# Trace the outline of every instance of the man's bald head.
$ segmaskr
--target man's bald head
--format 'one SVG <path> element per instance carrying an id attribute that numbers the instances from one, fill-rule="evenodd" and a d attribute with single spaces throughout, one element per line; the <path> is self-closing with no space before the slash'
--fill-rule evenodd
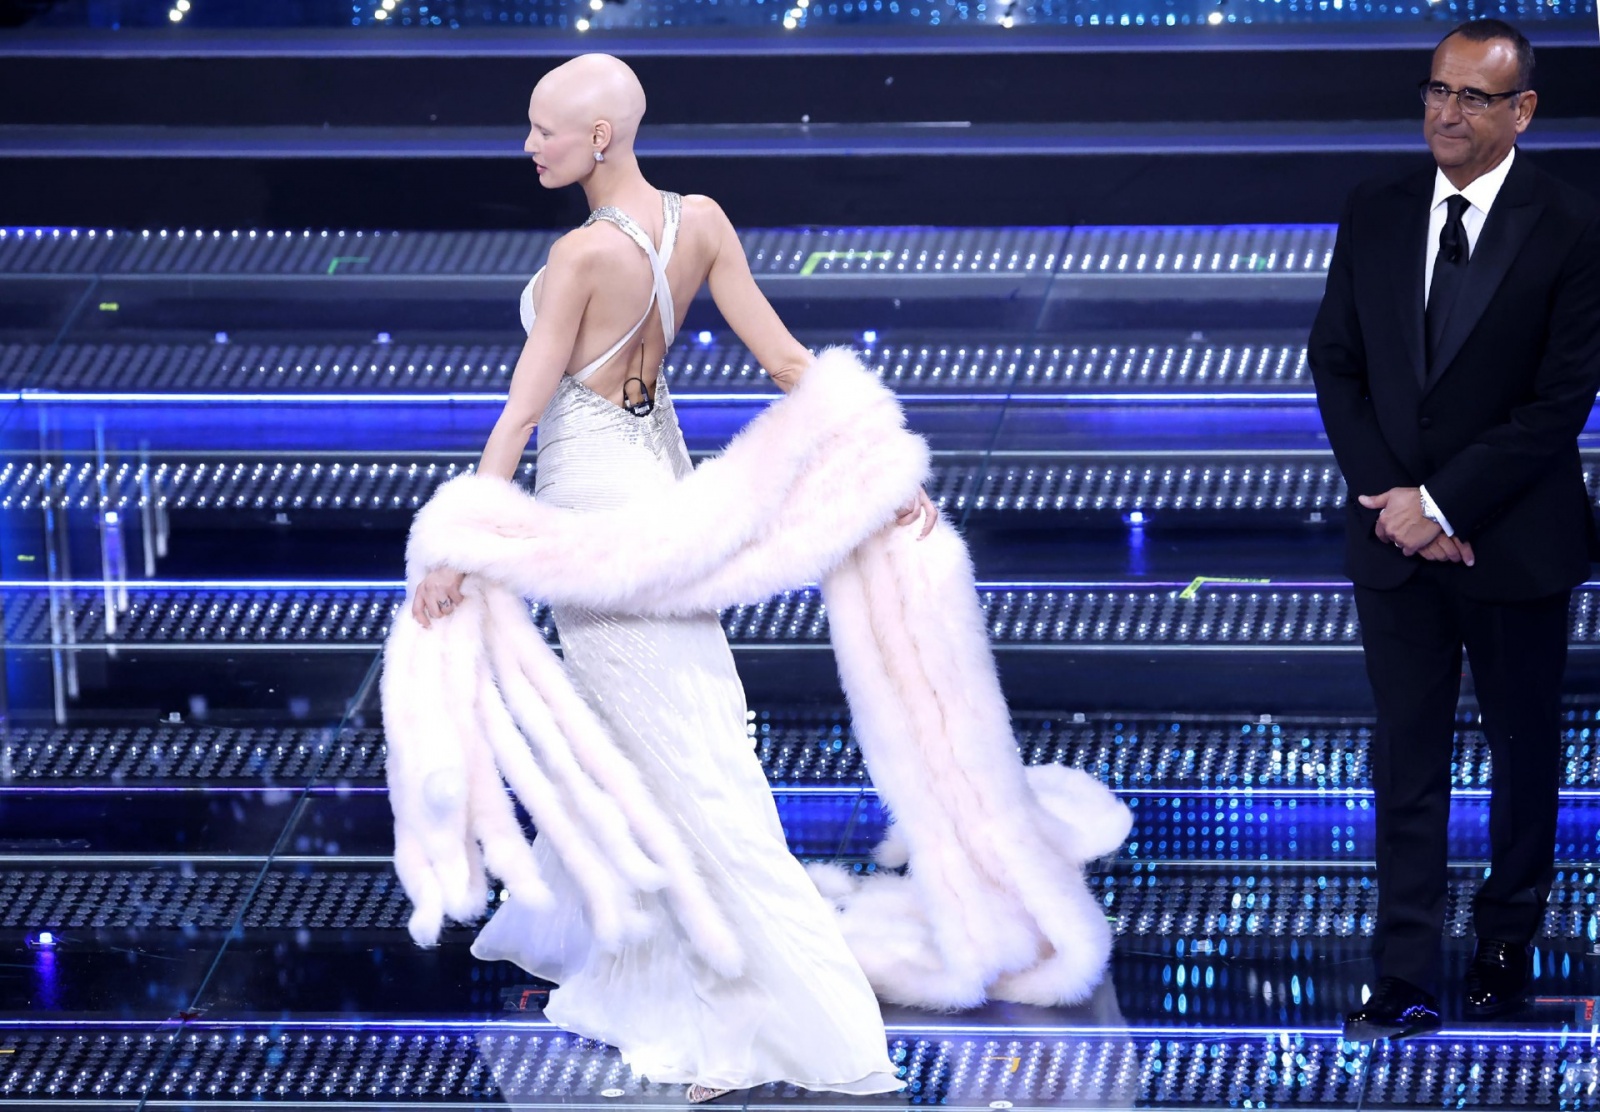
<path id="1" fill-rule="evenodd" d="M 530 114 L 537 119 L 546 116 L 553 122 L 567 128 L 590 128 L 602 123 L 609 125 L 611 142 L 631 149 L 646 108 L 646 96 L 638 78 L 627 64 L 613 56 L 595 53 L 576 57 L 548 72 L 536 85 L 530 105 Z"/>

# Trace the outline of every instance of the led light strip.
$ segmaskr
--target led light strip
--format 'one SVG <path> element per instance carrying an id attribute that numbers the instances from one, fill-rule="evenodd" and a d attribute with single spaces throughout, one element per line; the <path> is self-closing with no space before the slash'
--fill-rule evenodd
<path id="1" fill-rule="evenodd" d="M 0 796 L 93 795 L 121 796 L 169 794 L 186 795 L 302 795 L 341 797 L 351 795 L 387 795 L 386 786 L 348 786 L 286 782 L 278 785 L 131 784 L 117 785 L 71 785 L 13 780 L 0 785 Z M 1113 787 L 1113 794 L 1124 799 L 1146 799 L 1150 798 L 1269 801 L 1365 802 L 1374 798 L 1371 789 L 1349 788 L 1272 788 L 1170 787 L 1155 785 L 1142 788 Z M 780 781 L 768 784 L 775 797 L 876 798 L 879 791 L 870 784 L 790 785 Z M 1559 793 L 1563 802 L 1600 802 L 1600 788 L 1564 789 Z M 1483 800 L 1490 798 L 1490 788 L 1454 788 L 1452 799 Z M 1043 763 L 1027 767 L 1053 767 L 1053 763 Z"/>
<path id="2" fill-rule="evenodd" d="M 138 590 L 201 591 L 263 590 L 270 591 L 311 590 L 399 591 L 405 588 L 404 580 L 66 580 L 60 581 L 0 580 L 0 589 L 62 589 L 103 590 L 110 587 Z M 1146 580 L 1086 581 L 1057 580 L 1053 581 L 979 581 L 975 585 L 979 591 L 1056 591 L 1183 590 L 1195 585 L 1193 580 Z M 1348 591 L 1349 583 L 1341 580 L 1295 581 L 1284 580 L 1244 583 L 1213 581 L 1201 585 L 1213 590 L 1317 590 Z M 809 584 L 781 593 L 791 595 L 816 590 L 818 585 Z M 1583 587 L 1600 587 L 1600 580 L 1586 582 Z"/>
<path id="3" fill-rule="evenodd" d="M 360 1033 L 372 1031 L 444 1031 L 495 1034 L 506 1030 L 559 1033 L 563 1030 L 546 1019 L 388 1020 L 333 1019 L 259 1020 L 255 1019 L 125 1020 L 8 1019 L 0 1019 L 0 1029 L 13 1030 L 74 1028 L 149 1031 L 274 1031 L 287 1036 L 298 1030 Z M 1015 1025 L 926 1022 L 885 1024 L 890 1037 L 934 1040 L 950 1036 L 1045 1038 L 1149 1038 L 1164 1041 L 1202 1042 L 1220 1039 L 1272 1039 L 1290 1043 L 1302 1039 L 1343 1039 L 1341 1027 L 1202 1027 L 1191 1024 L 1139 1027 L 1130 1025 L 1042 1024 Z M 1566 1022 L 1547 1030 L 1497 1029 L 1474 1026 L 1443 1029 L 1405 1039 L 1404 1046 L 1439 1043 L 1472 1044 L 1491 1042 L 1600 1046 L 1600 1022 L 1583 1028 Z"/>
<path id="4" fill-rule="evenodd" d="M 55 392 L 28 390 L 0 393 L 0 402 L 19 402 L 37 406 L 194 404 L 199 405 L 271 404 L 292 405 L 374 404 L 385 405 L 502 405 L 505 396 L 491 393 L 263 393 Z M 1148 392 L 1102 392 L 1062 393 L 1006 392 L 984 393 L 896 392 L 899 402 L 914 404 L 1021 404 L 1084 405 L 1107 404 L 1206 405 L 1267 403 L 1310 404 L 1316 400 L 1313 392 L 1261 392 L 1253 391 L 1168 393 L 1153 389 Z M 688 392 L 672 394 L 675 404 L 752 404 L 772 401 L 784 396 L 777 392 L 752 390 L 721 393 Z"/>

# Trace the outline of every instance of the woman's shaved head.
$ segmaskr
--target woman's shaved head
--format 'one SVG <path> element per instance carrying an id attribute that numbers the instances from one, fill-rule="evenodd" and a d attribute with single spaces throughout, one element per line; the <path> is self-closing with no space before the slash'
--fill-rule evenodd
<path id="1" fill-rule="evenodd" d="M 530 106 L 536 116 L 543 112 L 551 112 L 553 121 L 569 127 L 586 128 L 602 122 L 610 124 L 612 141 L 632 145 L 646 108 L 646 96 L 638 78 L 627 64 L 614 56 L 595 53 L 580 56 L 566 62 L 547 73 L 536 85 Z"/>
<path id="2" fill-rule="evenodd" d="M 620 59 L 606 54 L 586 54 L 565 62 L 547 73 L 536 85 L 529 102 L 530 133 L 524 147 L 538 166 L 541 184 L 549 189 L 584 181 L 600 166 L 599 154 L 613 164 L 632 164 L 634 142 L 646 107 L 645 92 L 631 68 Z"/>

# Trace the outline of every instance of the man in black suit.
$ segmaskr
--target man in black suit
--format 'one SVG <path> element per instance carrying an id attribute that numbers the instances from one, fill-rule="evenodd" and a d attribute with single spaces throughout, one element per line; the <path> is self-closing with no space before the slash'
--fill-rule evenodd
<path id="1" fill-rule="evenodd" d="M 1569 600 L 1600 547 L 1577 444 L 1600 386 L 1600 204 L 1538 170 L 1515 144 L 1534 116 L 1533 49 L 1517 30 L 1497 20 L 1460 25 L 1438 46 L 1423 91 L 1426 139 L 1437 165 L 1402 179 L 1358 188 L 1342 217 L 1324 298 L 1309 341 L 1309 356 L 1326 431 L 1348 486 L 1346 553 L 1378 715 L 1370 759 L 1375 796 L 1379 901 L 1374 943 L 1378 983 L 1366 1005 L 1346 1018 L 1351 1034 L 1404 1035 L 1438 1026 L 1454 718 L 1465 648 L 1493 761 L 1490 825 L 1491 871 L 1473 903 L 1477 948 L 1464 985 L 1468 1016 L 1486 1018 L 1518 1007 L 1527 991 L 1531 942 L 1540 933 L 1553 867 L 1559 772 L 1559 696 L 1567 649 Z"/>

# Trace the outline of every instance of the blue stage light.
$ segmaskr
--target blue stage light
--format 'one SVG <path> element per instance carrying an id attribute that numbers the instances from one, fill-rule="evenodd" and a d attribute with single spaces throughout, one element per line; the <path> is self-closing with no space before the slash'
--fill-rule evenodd
<path id="1" fill-rule="evenodd" d="M 57 940 L 53 933 L 49 931 L 42 931 L 27 937 L 26 942 L 29 947 L 35 949 L 50 949 L 54 947 Z"/>
<path id="2" fill-rule="evenodd" d="M 698 342 L 703 345 L 708 345 L 712 343 L 714 339 L 714 334 L 710 331 L 700 331 L 697 336 Z"/>
<path id="3" fill-rule="evenodd" d="M 875 330 L 866 330 L 861 333 L 861 339 L 862 343 L 869 345 L 877 343 L 878 335 Z"/>
<path id="4" fill-rule="evenodd" d="M 1144 524 L 1146 519 L 1142 511 L 1134 510 L 1127 515 L 1127 523 L 1134 526 L 1140 526 Z"/>

